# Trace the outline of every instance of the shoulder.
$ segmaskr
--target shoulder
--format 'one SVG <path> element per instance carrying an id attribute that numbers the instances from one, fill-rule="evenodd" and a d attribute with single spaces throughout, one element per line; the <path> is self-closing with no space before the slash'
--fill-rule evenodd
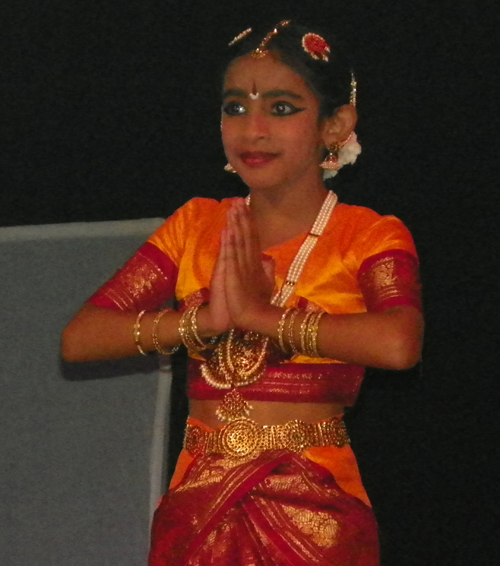
<path id="1" fill-rule="evenodd" d="M 221 201 L 205 198 L 197 197 L 190 200 L 171 215 L 147 241 L 154 245 L 178 263 L 188 242 L 194 239 L 199 239 L 201 234 L 215 231 L 224 225 L 227 211 L 231 205 L 232 199 L 225 199 Z"/>
<path id="2" fill-rule="evenodd" d="M 381 215 L 375 211 L 365 207 L 344 204 L 340 204 L 336 207 L 331 228 L 336 231 L 337 237 L 349 247 L 370 255 L 386 249 L 402 249 L 416 255 L 413 239 L 409 230 L 400 219 L 392 215 Z"/>
<path id="3" fill-rule="evenodd" d="M 214 199 L 198 197 L 195 197 L 187 202 L 174 213 L 174 215 L 184 216 L 201 215 L 209 215 L 221 209 L 222 202 Z"/>
<path id="4" fill-rule="evenodd" d="M 209 198 L 195 197 L 187 202 L 173 213 L 158 230 L 161 231 L 169 227 L 169 225 L 181 226 L 185 228 L 192 228 L 205 220 L 213 219 L 216 216 L 226 213 L 233 199 L 226 199 L 219 201 Z M 191 223 L 196 220 L 195 224 Z"/>
<path id="5" fill-rule="evenodd" d="M 380 226 L 384 226 L 388 228 L 395 229 L 408 230 L 402 221 L 394 215 L 382 215 L 369 208 L 355 205 L 339 204 L 335 210 L 335 223 L 341 226 L 349 227 L 353 230 L 359 232 Z"/>
<path id="6" fill-rule="evenodd" d="M 339 203 L 335 210 L 335 214 L 338 220 L 346 222 L 356 222 L 357 225 L 361 226 L 370 225 L 378 221 L 383 216 L 369 208 L 361 206 L 344 204 L 345 203 Z"/>

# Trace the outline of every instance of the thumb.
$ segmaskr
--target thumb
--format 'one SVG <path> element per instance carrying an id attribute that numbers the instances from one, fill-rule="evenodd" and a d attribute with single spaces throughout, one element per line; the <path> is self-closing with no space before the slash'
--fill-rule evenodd
<path id="1" fill-rule="evenodd" d="M 262 253 L 261 258 L 262 266 L 265 274 L 268 281 L 274 285 L 275 273 L 275 263 L 274 259 L 270 256 L 266 254 Z"/>

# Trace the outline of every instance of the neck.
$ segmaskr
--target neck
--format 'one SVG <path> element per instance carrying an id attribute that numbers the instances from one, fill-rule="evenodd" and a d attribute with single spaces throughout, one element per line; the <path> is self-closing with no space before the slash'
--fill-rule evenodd
<path id="1" fill-rule="evenodd" d="M 317 184 L 290 189 L 285 188 L 280 190 L 268 189 L 251 191 L 251 201 L 250 205 L 261 243 L 261 249 L 264 250 L 289 240 L 310 229 L 316 218 L 327 195 L 327 190 L 319 178 Z"/>

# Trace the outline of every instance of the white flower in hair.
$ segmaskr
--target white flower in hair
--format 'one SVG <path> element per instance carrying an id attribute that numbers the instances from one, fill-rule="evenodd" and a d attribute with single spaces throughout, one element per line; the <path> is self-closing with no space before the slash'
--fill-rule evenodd
<path id="1" fill-rule="evenodd" d="M 353 132 L 349 137 L 345 145 L 339 150 L 338 155 L 339 163 L 340 165 L 353 164 L 355 163 L 358 156 L 361 152 L 361 147 L 357 139 L 357 135 Z"/>

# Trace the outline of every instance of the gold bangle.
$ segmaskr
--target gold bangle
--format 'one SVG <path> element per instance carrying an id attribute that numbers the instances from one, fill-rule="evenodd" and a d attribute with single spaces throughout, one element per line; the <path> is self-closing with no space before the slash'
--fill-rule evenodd
<path id="1" fill-rule="evenodd" d="M 213 336 L 207 341 L 205 341 L 199 336 L 197 322 L 197 316 L 199 308 L 203 305 L 198 305 L 192 308 L 192 311 L 190 321 L 191 324 L 190 327 L 191 332 L 195 340 L 199 346 L 201 351 L 205 350 L 211 347 L 215 344 L 217 340 L 217 336 Z"/>
<path id="2" fill-rule="evenodd" d="M 304 335 L 303 353 L 309 357 L 311 357 L 311 343 L 313 339 L 314 326 L 314 322 L 317 316 L 317 312 L 313 312 L 307 321 L 305 330 Z"/>
<path id="3" fill-rule="evenodd" d="M 308 322 L 306 332 L 305 348 L 305 352 L 308 357 L 315 357 L 313 353 L 314 348 L 315 332 L 316 325 L 315 325 L 317 318 L 318 314 L 319 313 L 315 312 Z"/>
<path id="4" fill-rule="evenodd" d="M 142 310 L 137 316 L 133 328 L 133 335 L 135 344 L 138 350 L 141 355 L 147 356 L 148 354 L 142 347 L 140 341 L 140 336 L 141 332 L 140 325 L 142 318 L 146 312 L 146 310 Z"/>
<path id="5" fill-rule="evenodd" d="M 295 319 L 300 311 L 297 309 L 293 309 L 289 318 L 287 330 L 287 335 L 290 348 L 294 355 L 300 353 L 295 344 L 294 331 L 294 325 Z"/>
<path id="6" fill-rule="evenodd" d="M 318 350 L 317 343 L 318 336 L 319 330 L 319 326 L 320 320 L 325 313 L 324 311 L 319 311 L 312 317 L 308 326 L 307 333 L 307 337 L 306 352 L 309 357 L 316 358 L 320 358 L 321 356 Z"/>
<path id="7" fill-rule="evenodd" d="M 199 309 L 201 305 L 196 305 L 198 306 L 193 307 L 191 311 L 191 315 L 189 320 L 190 322 L 190 327 L 191 333 L 195 343 L 203 350 L 207 348 L 207 344 L 202 340 L 198 333 L 197 320 L 197 314 Z"/>
<path id="8" fill-rule="evenodd" d="M 179 349 L 179 345 L 174 346 L 171 350 L 167 350 L 162 348 L 159 343 L 157 332 L 159 323 L 162 317 L 167 313 L 173 311 L 173 309 L 167 309 L 169 308 L 159 311 L 155 318 L 153 322 L 152 329 L 152 340 L 156 351 L 163 355 L 170 355 L 174 353 Z"/>
<path id="9" fill-rule="evenodd" d="M 281 350 L 285 353 L 287 349 L 285 345 L 284 338 L 284 330 L 286 319 L 288 315 L 293 309 L 291 308 L 287 308 L 283 313 L 280 319 L 278 326 L 277 332 L 279 345 Z"/>
<path id="10" fill-rule="evenodd" d="M 179 325 L 179 333 L 182 341 L 188 350 L 199 352 L 203 351 L 211 347 L 216 341 L 218 337 L 212 337 L 207 343 L 199 336 L 196 317 L 199 309 L 201 305 L 196 305 L 185 310 L 181 317 Z"/>
<path id="11" fill-rule="evenodd" d="M 179 333 L 182 341 L 186 348 L 190 351 L 200 351 L 200 349 L 191 335 L 190 328 L 192 320 L 192 316 L 193 310 L 197 307 L 190 307 L 184 311 L 181 317 L 179 324 Z"/>
<path id="12" fill-rule="evenodd" d="M 191 308 L 187 308 L 182 314 L 180 318 L 178 331 L 182 342 L 188 350 L 191 349 L 191 342 L 190 344 L 187 328 L 187 318 L 190 313 Z"/>
<path id="13" fill-rule="evenodd" d="M 304 317 L 300 326 L 300 349 L 302 354 L 306 355 L 307 348 L 306 343 L 306 337 L 310 319 L 315 315 L 314 310 L 306 313 L 305 317 Z"/>

